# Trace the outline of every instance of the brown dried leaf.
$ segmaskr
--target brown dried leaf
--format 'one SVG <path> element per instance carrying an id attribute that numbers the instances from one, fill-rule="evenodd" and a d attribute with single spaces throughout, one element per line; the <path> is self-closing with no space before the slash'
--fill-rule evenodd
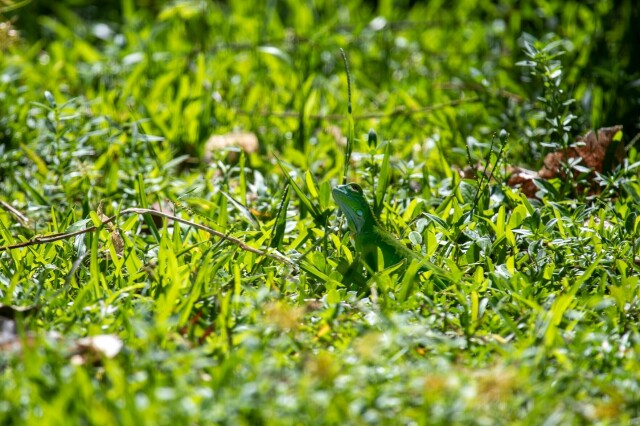
<path id="1" fill-rule="evenodd" d="M 534 182 L 534 179 L 539 177 L 537 173 L 534 171 L 517 167 L 509 167 L 510 174 L 507 183 L 510 187 L 520 188 L 521 192 L 525 194 L 529 198 L 535 198 L 537 190 L 537 187 Z"/>
<path id="2" fill-rule="evenodd" d="M 96 361 L 100 358 L 113 358 L 120 352 L 123 346 L 122 340 L 118 337 L 114 335 L 96 335 L 79 339 L 75 342 L 76 350 L 71 359 L 71 363 L 78 365 Z"/>
<path id="3" fill-rule="evenodd" d="M 492 177 L 492 167 L 496 166 L 491 166 L 487 167 L 480 162 L 478 162 L 474 165 L 467 165 L 462 169 L 458 169 L 458 174 L 464 179 L 480 179 L 483 173 L 485 178 L 489 178 Z"/>
<path id="4" fill-rule="evenodd" d="M 613 137 L 624 128 L 620 125 L 599 129 L 597 135 L 591 130 L 583 137 L 579 137 L 577 141 L 583 143 L 566 150 L 567 158 L 581 158 L 583 165 L 590 168 L 596 172 L 601 173 L 607 171 L 623 161 L 625 153 L 623 143 L 617 143 L 612 145 Z M 565 161 L 565 151 L 557 151 L 547 155 L 544 160 L 544 166 L 539 172 L 539 176 L 545 179 L 551 179 L 555 177 L 562 176 L 562 170 L 561 163 Z M 610 159 L 610 164 L 605 164 L 607 158 Z"/>
<path id="5" fill-rule="evenodd" d="M 222 135 L 212 135 L 205 144 L 205 161 L 209 162 L 211 160 L 212 152 L 222 150 L 229 147 L 236 146 L 240 148 L 245 152 L 250 154 L 257 152 L 259 145 L 258 137 L 253 132 L 233 132 Z"/>
<path id="6" fill-rule="evenodd" d="M 110 234 L 110 238 L 116 252 L 117 256 L 122 256 L 124 251 L 124 241 L 118 229 L 114 227 L 111 231 Z"/>
<path id="7" fill-rule="evenodd" d="M 619 141 L 613 141 L 616 134 L 622 130 L 623 126 L 618 125 L 599 129 L 597 135 L 592 131 L 577 139 L 580 143 L 575 146 L 566 150 L 566 157 L 570 159 L 580 158 L 583 166 L 590 168 L 595 172 L 601 173 L 611 170 L 618 164 L 624 161 L 625 155 L 624 145 Z M 544 159 L 544 166 L 537 172 L 515 167 L 510 168 L 511 174 L 507 182 L 510 187 L 519 187 L 528 198 L 534 198 L 537 190 L 533 180 L 539 178 L 548 180 L 558 177 L 563 178 L 562 164 L 565 160 L 565 151 L 557 151 L 547 155 Z M 592 192 L 597 189 L 592 186 Z"/>

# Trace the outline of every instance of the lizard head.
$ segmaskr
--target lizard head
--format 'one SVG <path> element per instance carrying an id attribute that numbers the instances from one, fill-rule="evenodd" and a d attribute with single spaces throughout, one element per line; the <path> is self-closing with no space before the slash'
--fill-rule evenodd
<path id="1" fill-rule="evenodd" d="M 347 218 L 348 224 L 351 232 L 357 234 L 367 227 L 372 225 L 376 222 L 369 205 L 360 186 L 354 183 L 350 183 L 343 185 L 339 185 L 332 189 L 332 194 L 334 199 Z"/>

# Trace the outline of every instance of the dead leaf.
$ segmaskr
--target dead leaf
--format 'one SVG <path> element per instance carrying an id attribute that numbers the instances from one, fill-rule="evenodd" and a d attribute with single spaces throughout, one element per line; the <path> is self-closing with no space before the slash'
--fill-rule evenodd
<path id="1" fill-rule="evenodd" d="M 599 129 L 597 135 L 591 130 L 583 137 L 577 138 L 578 146 L 566 149 L 566 155 L 567 159 L 582 158 L 582 164 L 596 172 L 601 173 L 604 171 L 609 171 L 624 160 L 625 153 L 623 144 L 618 141 L 613 141 L 614 136 L 624 128 L 620 125 Z M 544 160 L 544 166 L 539 172 L 540 177 L 546 179 L 550 179 L 563 176 L 562 167 L 562 163 L 565 162 L 565 151 L 557 151 L 547 155 Z M 608 157 L 610 164 L 605 164 Z"/>
<path id="2" fill-rule="evenodd" d="M 212 135 L 207 141 L 205 145 L 205 161 L 209 163 L 213 152 L 222 150 L 231 147 L 239 147 L 246 153 L 250 154 L 258 151 L 259 145 L 258 137 L 253 132 L 233 132 L 221 135 Z"/>
<path id="3" fill-rule="evenodd" d="M 104 214 L 103 211 L 103 200 L 100 200 L 96 212 L 97 215 L 102 222 L 106 222 L 106 226 L 110 228 L 113 225 L 109 222 L 108 221 L 109 217 Z"/>
<path id="4" fill-rule="evenodd" d="M 548 154 L 544 159 L 544 166 L 537 172 L 516 167 L 510 167 L 510 176 L 507 182 L 509 186 L 519 188 L 529 198 L 535 198 L 538 189 L 534 183 L 534 178 L 542 179 L 565 178 L 562 164 L 569 159 L 581 159 L 581 165 L 592 170 L 588 178 L 591 182 L 596 173 L 608 172 L 624 161 L 625 155 L 624 144 L 619 140 L 614 140 L 616 135 L 622 130 L 623 126 L 618 125 L 610 127 L 598 129 L 597 135 L 592 131 L 588 132 L 585 136 L 577 138 L 577 144 L 573 147 Z M 592 183 L 591 192 L 597 192 L 598 188 Z M 574 171 L 574 177 L 578 175 L 578 171 Z"/>
<path id="5" fill-rule="evenodd" d="M 535 198 L 538 189 L 533 180 L 539 177 L 537 172 L 519 167 L 509 167 L 509 172 L 510 174 L 507 183 L 511 188 L 520 188 L 520 191 L 525 194 L 529 198 Z"/>
<path id="6" fill-rule="evenodd" d="M 71 358 L 72 364 L 80 365 L 95 361 L 100 358 L 106 358 L 110 359 L 115 357 L 121 350 L 123 346 L 123 343 L 121 339 L 114 335 L 107 334 L 103 335 L 96 335 L 78 339 L 75 344 L 77 348 Z"/>
<path id="7" fill-rule="evenodd" d="M 110 234 L 110 238 L 116 252 L 117 256 L 122 256 L 124 251 L 124 241 L 118 229 L 114 227 L 111 231 Z"/>

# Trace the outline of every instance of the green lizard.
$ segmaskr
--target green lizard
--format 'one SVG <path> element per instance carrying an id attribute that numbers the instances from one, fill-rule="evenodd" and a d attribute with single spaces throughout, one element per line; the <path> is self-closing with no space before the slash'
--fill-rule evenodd
<path id="1" fill-rule="evenodd" d="M 382 252 L 385 268 L 405 260 L 407 265 L 414 259 L 418 261 L 423 260 L 420 256 L 400 242 L 384 229 L 375 216 L 360 186 L 354 183 L 336 186 L 332 191 L 333 198 L 346 217 L 350 231 L 355 241 L 356 250 L 362 257 L 367 266 L 374 271 L 378 270 L 378 248 Z"/>

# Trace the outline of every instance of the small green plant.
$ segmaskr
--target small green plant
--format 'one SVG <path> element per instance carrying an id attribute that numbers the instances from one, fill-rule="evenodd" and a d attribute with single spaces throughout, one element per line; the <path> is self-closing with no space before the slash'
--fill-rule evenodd
<path id="1" fill-rule="evenodd" d="M 566 91 L 563 84 L 563 66 L 560 58 L 566 53 L 566 41 L 557 39 L 553 36 L 549 36 L 542 40 L 538 40 L 526 34 L 523 38 L 523 50 L 528 59 L 516 64 L 529 69 L 529 75 L 542 87 L 542 95 L 537 97 L 540 107 L 537 111 L 536 119 L 540 122 L 543 130 L 541 137 L 545 138 L 542 144 L 545 148 L 555 151 L 568 149 L 571 144 L 572 131 L 575 131 L 574 123 L 578 117 L 571 112 L 575 101 Z"/>
<path id="2" fill-rule="evenodd" d="M 579 117 L 574 114 L 575 101 L 566 90 L 563 80 L 564 71 L 561 59 L 566 52 L 567 41 L 558 39 L 552 34 L 539 41 L 526 33 L 523 37 L 523 50 L 528 59 L 516 64 L 528 69 L 533 84 L 540 86 L 540 95 L 536 97 L 538 107 L 532 111 L 538 124 L 534 133 L 535 139 L 546 152 L 563 153 L 563 158 L 557 171 L 559 176 L 564 177 L 556 183 L 560 186 L 556 190 L 550 185 L 540 181 L 541 188 L 544 192 L 555 198 L 561 198 L 582 195 L 581 188 L 589 187 L 588 177 L 590 170 L 582 165 L 579 158 L 569 159 L 568 150 L 577 146 L 575 140 Z"/>

